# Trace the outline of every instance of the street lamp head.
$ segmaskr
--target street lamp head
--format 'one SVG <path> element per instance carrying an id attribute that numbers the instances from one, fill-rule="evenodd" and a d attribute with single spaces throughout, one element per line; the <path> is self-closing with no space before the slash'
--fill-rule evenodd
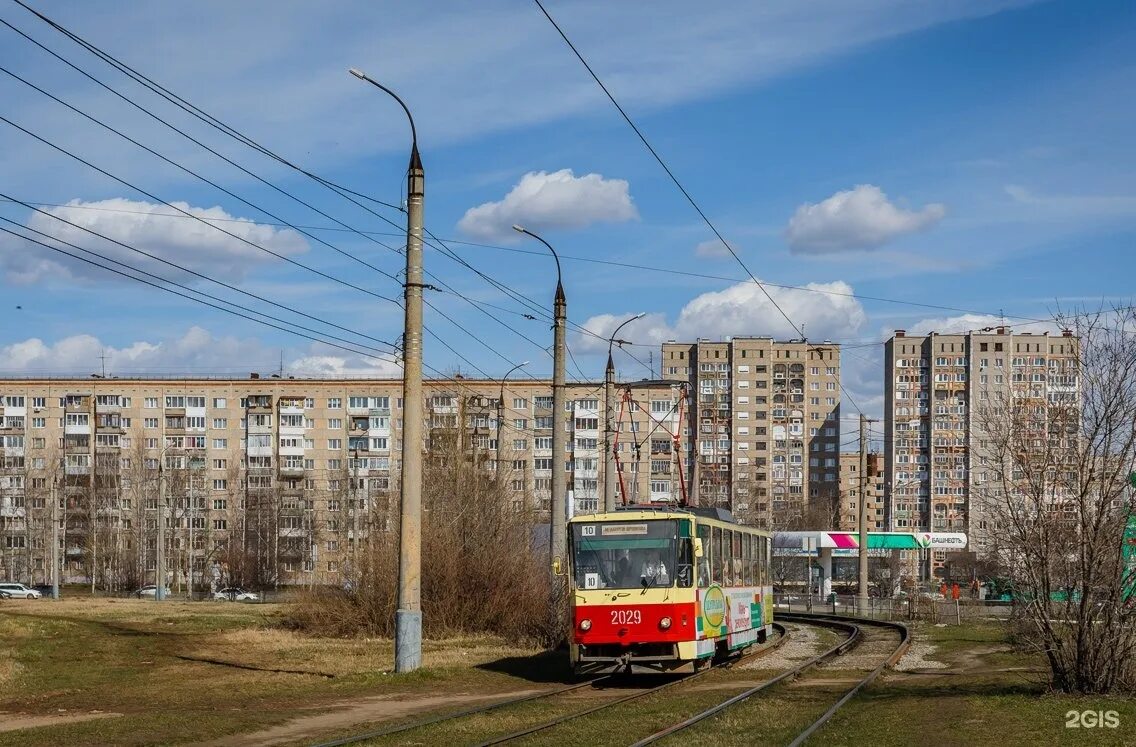
<path id="1" fill-rule="evenodd" d="M 520 367 L 527 366 L 529 363 L 529 361 L 524 361 L 519 364 Z"/>
<path id="2" fill-rule="evenodd" d="M 357 78 L 362 80 L 366 80 L 367 76 L 363 72 L 358 69 L 354 68 L 350 68 L 348 72 Z"/>

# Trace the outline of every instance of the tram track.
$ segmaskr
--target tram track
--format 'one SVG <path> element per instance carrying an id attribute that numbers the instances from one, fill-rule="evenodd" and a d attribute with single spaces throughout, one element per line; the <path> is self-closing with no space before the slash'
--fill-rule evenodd
<path id="1" fill-rule="evenodd" d="M 689 682 L 710 672 L 737 665 L 752 658 L 757 658 L 778 648 L 788 640 L 788 631 L 779 623 L 772 623 L 780 634 L 774 643 L 759 650 L 699 671 L 681 678 L 663 684 L 576 712 L 548 720 L 542 723 L 479 743 L 476 747 L 487 747 L 505 743 L 547 730 L 559 725 L 620 704 L 658 693 L 671 687 Z"/>
<path id="2" fill-rule="evenodd" d="M 846 653 L 866 642 L 879 643 L 877 636 L 865 634 L 865 628 L 886 629 L 898 634 L 899 641 L 886 658 L 839 698 L 835 703 L 797 735 L 789 747 L 799 747 L 862 689 L 867 686 L 886 668 L 893 666 L 905 652 L 910 640 L 910 631 L 901 623 L 819 614 L 785 614 L 778 615 L 779 620 L 839 629 L 848 633 L 848 637 L 836 645 L 785 672 L 682 721 L 672 725 L 634 743 L 631 747 L 644 747 L 687 729 L 779 684 L 800 676 L 808 670 L 839 655 Z"/>
<path id="3" fill-rule="evenodd" d="M 618 681 L 622 675 L 610 674 L 567 686 L 514 698 L 509 698 L 478 706 L 453 712 L 439 714 L 416 721 L 352 735 L 333 740 L 316 743 L 313 747 L 338 747 L 396 735 L 512 706 L 553 697 L 605 683 Z M 788 638 L 788 632 L 782 624 L 774 621 L 773 626 L 778 633 L 777 639 L 771 644 L 740 657 L 725 660 L 710 667 L 622 697 L 525 728 L 478 743 L 478 747 L 501 744 L 549 729 L 561 724 L 616 705 L 660 692 L 673 686 L 690 681 L 708 673 L 732 666 L 775 650 L 785 643 Z"/>

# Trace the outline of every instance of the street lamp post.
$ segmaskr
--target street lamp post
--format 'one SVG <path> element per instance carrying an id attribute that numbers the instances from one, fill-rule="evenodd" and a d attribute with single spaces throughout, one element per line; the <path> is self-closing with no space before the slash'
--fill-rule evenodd
<path id="1" fill-rule="evenodd" d="M 502 440 L 503 430 L 502 426 L 504 415 L 504 409 L 503 405 L 504 397 L 504 387 L 509 375 L 520 368 L 528 365 L 529 361 L 523 361 L 510 369 L 501 380 L 497 409 L 496 438 L 497 445 L 496 452 L 496 472 L 498 481 L 501 481 L 501 455 L 503 448 L 503 444 Z"/>
<path id="2" fill-rule="evenodd" d="M 548 242 L 536 234 L 518 225 L 513 225 L 514 230 L 537 239 L 549 249 L 555 261 L 557 270 L 557 285 L 554 298 L 554 336 L 553 415 L 551 509 L 550 534 L 550 549 L 552 572 L 555 574 L 564 556 L 566 537 L 566 492 L 564 462 L 566 451 L 566 435 L 564 419 L 566 399 L 565 374 L 565 355 L 566 299 L 562 282 L 561 267 L 557 253 Z"/>
<path id="3" fill-rule="evenodd" d="M 412 145 L 407 175 L 407 215 L 403 352 L 404 366 L 403 389 L 403 442 L 401 491 L 398 605 L 395 622 L 395 672 L 416 671 L 421 665 L 421 637 L 422 625 L 421 592 L 421 506 L 423 475 L 423 385 L 422 381 L 423 293 L 423 271 L 422 242 L 425 178 L 417 145 L 416 128 L 410 110 L 398 95 L 357 69 L 351 69 L 350 74 L 380 89 L 396 100 L 407 115 L 411 130 Z"/>
<path id="4" fill-rule="evenodd" d="M 619 331 L 629 323 L 643 317 L 644 313 L 639 313 L 618 325 L 608 339 L 608 355 L 605 373 L 605 423 L 604 446 L 604 512 L 614 512 L 616 502 L 615 497 L 616 471 L 614 445 L 614 431 L 613 412 L 615 408 L 615 369 L 612 354 L 613 345 L 617 342 L 622 347 L 627 341 L 617 339 Z"/>

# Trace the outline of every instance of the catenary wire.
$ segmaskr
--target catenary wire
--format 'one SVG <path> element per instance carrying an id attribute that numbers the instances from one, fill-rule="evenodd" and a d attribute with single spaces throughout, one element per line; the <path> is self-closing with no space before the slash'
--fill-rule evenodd
<path id="1" fill-rule="evenodd" d="M 224 123 L 111 55 L 20 0 L 12 0 L 18 5 L 95 56 L 144 87 L 213 128 L 237 140 L 270 158 L 337 191 L 341 190 L 386 207 L 402 212 L 403 208 L 368 195 L 363 194 L 316 175 L 291 162 Z"/>
<path id="2" fill-rule="evenodd" d="M 296 329 L 278 325 L 189 295 L 113 268 L 59 248 L 0 226 L 0 230 L 16 237 L 113 273 L 224 312 L 291 334 L 347 351 L 360 356 L 392 363 L 391 359 L 382 357 L 384 354 L 377 354 L 336 343 L 298 331 Z"/>
<path id="3" fill-rule="evenodd" d="M 821 295 L 843 297 L 930 309 L 995 317 L 1000 316 L 1006 319 L 1037 323 L 1053 323 L 1051 319 L 1004 313 L 996 314 L 988 311 L 862 294 L 763 281 L 766 286 Z M 633 263 L 584 257 L 567 254 L 559 254 L 560 260 L 605 265 L 694 278 L 737 283 L 746 281 L 742 278 Z M 59 203 L 27 201 L 31 204 L 46 207 L 70 207 L 76 209 L 146 215 L 182 219 L 187 216 L 167 213 L 149 213 L 124 209 L 89 205 L 70 205 Z M 438 239 L 449 244 L 477 247 L 544 257 L 546 253 L 527 249 L 467 241 L 451 238 Z M 298 227 L 311 231 L 358 231 L 334 226 L 302 225 Z M 477 299 L 476 302 L 503 312 L 521 316 L 527 316 L 522 312 L 494 305 Z M 404 233 L 365 230 L 360 232 L 372 235 L 396 238 L 402 237 Z M 841 342 L 841 347 L 872 347 L 883 343 L 875 341 L 860 343 Z M 245 221 L 238 218 L 204 218 L 209 221 L 241 223 Z M 287 228 L 289 224 L 260 221 L 261 225 Z M 633 342 L 628 343 L 642 348 L 645 344 Z"/>
<path id="4" fill-rule="evenodd" d="M 379 352 L 385 352 L 369 346 L 363 346 L 358 342 L 333 335 L 324 331 L 314 329 L 277 317 L 265 313 L 223 298 L 198 290 L 190 288 L 183 284 L 128 264 L 27 226 L 23 226 L 14 221 L 0 216 L 1 221 L 85 253 L 140 274 L 182 289 L 188 292 L 197 294 L 218 302 L 227 304 L 251 313 L 257 314 L 281 323 L 293 325 L 297 328 L 335 340 Z M 394 351 L 399 349 L 394 344 L 371 336 L 347 330 L 353 334 L 384 344 Z M 273 304 L 290 311 L 288 307 L 277 304 Z M 316 319 L 322 323 L 338 327 L 322 320 Z"/>
<path id="5" fill-rule="evenodd" d="M 1 19 L 3 24 L 125 102 L 246 174 L 341 226 L 345 230 L 353 232 L 395 253 L 400 253 L 389 245 L 335 218 L 311 204 L 282 189 L 237 163 L 143 107 L 100 80 Z M 391 279 L 398 280 L 396 276 L 315 236 L 297 225 L 286 221 L 265 208 L 259 206 L 172 160 L 12 72 L 0 66 L 1 71 L 13 78 L 168 163 L 266 215 L 321 244 Z M 427 300 L 429 306 L 453 325 L 497 355 L 502 357 L 497 349 L 467 330 Z M 484 372 L 435 333 L 427 329 L 427 333 L 475 370 Z M 503 326 L 531 342 L 525 335 L 500 322 Z M 394 225 L 384 216 L 366 208 L 370 212 Z"/>
<path id="6" fill-rule="evenodd" d="M 365 294 L 401 306 L 398 301 L 336 277 L 255 243 L 241 236 L 212 225 L 196 216 L 119 177 L 118 177 L 60 146 L 25 128 L 0 114 L 1 121 L 59 152 L 144 195 L 231 237 L 249 246 L 278 258 L 286 262 L 337 283 L 361 292 Z"/>
<path id="7" fill-rule="evenodd" d="M 273 301 L 265 297 L 213 278 L 182 265 L 137 248 L 54 214 L 40 209 L 0 192 L 1 197 L 13 203 L 23 205 L 36 212 L 136 253 L 174 268 L 178 270 L 228 289 L 317 322 L 398 349 L 393 343 L 363 334 L 342 326 Z M 39 234 L 55 240 L 59 239 L 26 226 L 26 230 L 32 230 Z"/>
<path id="8" fill-rule="evenodd" d="M 678 189 L 718 239 L 780 314 L 799 335 L 802 340 L 807 338 L 799 326 L 785 311 L 772 295 L 757 278 L 686 189 L 609 90 L 582 55 L 539 0 L 534 2 L 609 99 Z M 837 382 L 849 402 L 858 412 L 863 412 L 842 383 Z"/>

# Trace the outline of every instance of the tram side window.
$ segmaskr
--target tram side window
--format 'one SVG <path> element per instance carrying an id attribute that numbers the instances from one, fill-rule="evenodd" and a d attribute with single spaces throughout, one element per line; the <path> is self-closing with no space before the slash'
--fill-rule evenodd
<path id="1" fill-rule="evenodd" d="M 742 554 L 742 538 L 744 535 L 739 531 L 733 531 L 728 534 L 733 541 L 730 549 L 729 558 L 734 567 L 734 586 L 745 586 L 745 572 L 743 568 L 745 560 Z"/>
<path id="2" fill-rule="evenodd" d="M 754 586 L 753 562 L 752 564 L 753 552 L 753 543 L 755 539 L 752 535 L 747 534 L 743 536 L 743 564 L 745 576 L 745 586 Z"/>
<path id="3" fill-rule="evenodd" d="M 722 530 L 717 527 L 712 527 L 712 540 L 713 551 L 710 560 L 712 571 L 712 581 L 716 584 L 723 584 L 723 563 L 724 555 L 722 545 Z"/>
<path id="4" fill-rule="evenodd" d="M 761 537 L 760 545 L 757 559 L 759 570 L 760 584 L 764 586 L 769 583 L 769 565 L 768 561 L 769 537 Z"/>
<path id="5" fill-rule="evenodd" d="M 711 536 L 710 527 L 706 525 L 699 525 L 697 529 L 697 534 L 701 541 L 703 548 L 703 553 L 702 557 L 698 559 L 698 586 L 701 588 L 707 588 L 710 584 L 711 575 L 710 571 L 711 541 Z"/>
<path id="6" fill-rule="evenodd" d="M 693 583 L 693 569 L 692 565 L 693 555 L 693 542 L 688 539 L 680 539 L 678 542 L 678 556 L 676 574 L 677 586 L 681 588 L 690 588 Z"/>

